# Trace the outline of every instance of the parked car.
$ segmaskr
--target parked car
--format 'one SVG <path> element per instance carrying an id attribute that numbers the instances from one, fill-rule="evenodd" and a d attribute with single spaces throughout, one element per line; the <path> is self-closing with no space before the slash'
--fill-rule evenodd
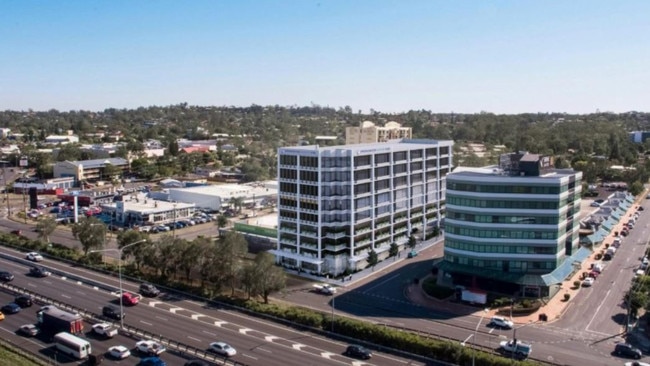
<path id="1" fill-rule="evenodd" d="M 626 357 L 630 358 L 639 359 L 642 357 L 642 352 L 637 348 L 627 343 L 618 343 L 615 347 L 614 354 L 618 356 Z"/>
<path id="2" fill-rule="evenodd" d="M 121 313 L 119 308 L 111 305 L 107 305 L 102 308 L 102 314 L 106 317 L 118 320 L 124 318 L 125 314 Z"/>
<path id="3" fill-rule="evenodd" d="M 17 236 L 22 236 L 22 231 L 20 230 L 13 230 L 12 229 L 11 234 L 13 234 Z"/>
<path id="4" fill-rule="evenodd" d="M 21 311 L 21 307 L 17 304 L 15 303 L 11 303 L 4 305 L 0 310 L 5 314 L 15 314 Z"/>
<path id="5" fill-rule="evenodd" d="M 160 294 L 160 290 L 156 288 L 157 287 L 152 284 L 148 283 L 142 283 L 140 286 L 139 291 L 141 295 L 148 297 L 155 297 L 159 295 Z"/>
<path id="6" fill-rule="evenodd" d="M 32 297 L 25 295 L 20 295 L 15 297 L 14 303 L 18 304 L 21 308 L 25 308 L 30 307 L 33 305 L 33 301 Z"/>
<path id="7" fill-rule="evenodd" d="M 27 325 L 22 325 L 18 330 L 19 333 L 24 335 L 27 336 L 35 336 L 39 334 L 40 330 L 36 325 L 32 324 L 25 324 Z"/>
<path id="8" fill-rule="evenodd" d="M 113 346 L 109 348 L 107 354 L 111 357 L 115 359 L 124 359 L 128 358 L 131 354 L 128 348 L 127 347 L 120 345 L 116 345 L 118 346 Z"/>
<path id="9" fill-rule="evenodd" d="M 623 365 L 626 366 L 650 366 L 650 363 L 635 361 L 631 362 L 627 362 Z"/>
<path id="10" fill-rule="evenodd" d="M 232 347 L 226 343 L 222 342 L 211 342 L 208 349 L 210 351 L 226 357 L 231 357 L 236 355 L 236 350 Z"/>
<path id="11" fill-rule="evenodd" d="M 47 277 L 51 275 L 51 272 L 46 269 L 47 268 L 41 267 L 36 266 L 31 268 L 30 267 L 29 273 L 31 276 L 38 277 Z"/>
<path id="12" fill-rule="evenodd" d="M 43 256 L 36 252 L 30 252 L 28 253 L 27 253 L 25 258 L 28 260 L 38 262 L 43 260 Z"/>
<path id="13" fill-rule="evenodd" d="M 519 340 L 513 340 L 507 341 L 500 341 L 500 347 L 504 352 L 516 355 L 519 358 L 527 358 L 531 354 L 532 350 L 532 345 L 523 342 Z"/>
<path id="14" fill-rule="evenodd" d="M 592 277 L 587 277 L 583 280 L 582 285 L 584 287 L 590 287 L 592 286 L 594 282 L 594 278 Z"/>
<path id="15" fill-rule="evenodd" d="M 600 273 L 594 270 L 588 273 L 588 277 L 595 279 L 599 276 Z"/>
<path id="16" fill-rule="evenodd" d="M 11 281 L 14 279 L 14 275 L 12 273 L 5 271 L 0 271 L 0 280 L 7 282 Z"/>
<path id="17" fill-rule="evenodd" d="M 512 328 L 514 324 L 512 321 L 500 316 L 496 316 L 491 318 L 489 323 L 487 324 L 489 325 L 497 327 L 506 329 L 510 329 Z"/>
<path id="18" fill-rule="evenodd" d="M 372 355 L 371 351 L 364 347 L 359 345 L 349 345 L 344 353 L 344 355 L 351 357 L 358 358 L 366 360 L 371 359 Z"/>

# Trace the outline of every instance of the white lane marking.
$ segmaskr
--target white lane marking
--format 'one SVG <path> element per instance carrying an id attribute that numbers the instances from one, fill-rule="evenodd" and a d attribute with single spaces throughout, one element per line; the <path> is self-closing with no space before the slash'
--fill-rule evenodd
<path id="1" fill-rule="evenodd" d="M 65 281 L 66 279 L 67 281 L 67 277 L 66 276 L 62 276 L 61 279 Z"/>
<path id="2" fill-rule="evenodd" d="M 247 354 L 241 354 L 245 357 L 246 357 L 256 360 L 258 360 L 258 358 Z"/>
<path id="3" fill-rule="evenodd" d="M 321 352 L 321 357 L 325 358 L 330 359 L 330 357 L 335 355 L 334 353 L 328 352 Z"/>
<path id="4" fill-rule="evenodd" d="M 216 334 L 208 331 L 203 330 L 205 331 L 202 332 L 212 336 L 216 336 Z"/>
<path id="5" fill-rule="evenodd" d="M 491 328 L 488 333 L 491 334 L 494 332 L 495 328 Z"/>
<path id="6" fill-rule="evenodd" d="M 169 309 L 170 312 L 174 314 L 176 314 L 177 311 L 184 310 L 183 308 L 173 308 Z"/>
<path id="7" fill-rule="evenodd" d="M 302 347 L 305 347 L 305 345 L 301 344 L 292 344 L 292 348 L 296 349 L 297 350 L 301 350 Z"/>
<path id="8" fill-rule="evenodd" d="M 99 287 L 95 286 L 93 286 L 94 291 L 95 290 L 99 290 Z"/>
<path id="9" fill-rule="evenodd" d="M 201 342 L 201 340 L 197 338 L 191 336 L 187 336 L 187 338 L 191 339 L 198 342 Z"/>
<path id="10" fill-rule="evenodd" d="M 168 320 L 168 318 L 159 316 L 156 316 L 156 318 L 161 320 L 166 321 Z"/>
<path id="11" fill-rule="evenodd" d="M 147 325 L 152 326 L 152 324 L 151 323 L 140 320 L 140 322 Z"/>
<path id="12" fill-rule="evenodd" d="M 80 281 L 75 282 L 79 285 L 83 285 L 83 283 L 84 282 Z"/>
<path id="13" fill-rule="evenodd" d="M 162 304 L 162 302 L 156 301 L 150 301 L 148 305 L 152 307 L 154 307 L 159 304 Z"/>
<path id="14" fill-rule="evenodd" d="M 47 280 L 43 280 L 42 282 L 46 284 L 50 285 L 54 284 L 52 282 Z"/>
<path id="15" fill-rule="evenodd" d="M 36 285 L 32 283 L 28 283 L 28 286 L 36 288 L 37 286 Z"/>
<path id="16" fill-rule="evenodd" d="M 352 364 L 352 366 L 361 366 L 366 365 L 366 363 L 361 361 L 353 361 Z"/>
<path id="17" fill-rule="evenodd" d="M 385 280 L 379 283 L 372 287 L 367 289 L 364 291 L 365 293 L 369 292 L 378 287 L 389 281 L 390 281 L 395 278 L 400 276 L 400 274 L 394 274 L 396 275 L 392 276 Z"/>
<path id="18" fill-rule="evenodd" d="M 248 333 L 246 332 L 252 331 L 252 329 L 246 328 L 240 328 L 239 331 L 239 333 L 246 335 Z"/>
<path id="19" fill-rule="evenodd" d="M 224 325 L 228 323 L 229 322 L 223 321 L 216 321 L 215 320 L 214 325 L 218 327 L 222 327 Z"/>
<path id="20" fill-rule="evenodd" d="M 192 314 L 191 317 L 193 320 L 197 320 L 201 317 L 207 316 L 203 314 Z"/>
<path id="21" fill-rule="evenodd" d="M 62 297 L 69 299 L 71 299 L 71 297 L 65 294 L 61 294 Z"/>
<path id="22" fill-rule="evenodd" d="M 607 299 L 609 294 L 611 290 L 611 288 L 610 288 L 602 299 L 603 299 L 597 308 L 596 311 L 593 312 L 593 314 L 592 318 L 588 324 L 585 329 L 587 330 L 591 330 L 589 329 L 592 323 L 597 316 L 600 309 L 603 305 L 605 301 L 605 299 Z M 614 285 L 612 282 L 612 286 Z"/>
<path id="23" fill-rule="evenodd" d="M 272 353 L 272 351 L 261 347 L 257 347 L 256 349 L 260 351 L 266 352 L 268 353 Z"/>
<path id="24" fill-rule="evenodd" d="M 279 339 L 279 337 L 275 336 L 266 336 L 265 339 L 265 341 L 269 342 L 273 342 L 275 339 Z"/>
<path id="25" fill-rule="evenodd" d="M 77 293 L 83 296 L 87 295 L 86 294 L 85 292 L 81 291 L 77 290 L 79 291 L 76 291 Z"/>

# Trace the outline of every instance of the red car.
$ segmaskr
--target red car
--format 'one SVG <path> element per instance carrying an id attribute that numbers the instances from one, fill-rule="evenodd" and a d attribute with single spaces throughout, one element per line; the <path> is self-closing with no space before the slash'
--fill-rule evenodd
<path id="1" fill-rule="evenodd" d="M 129 305 L 131 306 L 135 305 L 139 303 L 139 298 L 138 296 L 128 292 L 124 292 L 122 296 L 122 300 L 125 305 Z"/>
<path id="2" fill-rule="evenodd" d="M 588 277 L 592 277 L 592 278 L 596 279 L 600 273 L 596 271 L 591 271 L 588 275 Z"/>

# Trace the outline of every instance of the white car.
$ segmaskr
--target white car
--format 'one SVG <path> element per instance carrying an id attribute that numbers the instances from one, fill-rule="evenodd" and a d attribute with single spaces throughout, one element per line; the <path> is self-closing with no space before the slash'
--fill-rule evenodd
<path id="1" fill-rule="evenodd" d="M 111 338 L 118 334 L 118 330 L 108 323 L 97 323 L 92 326 L 92 329 L 94 333 L 110 338 Z"/>
<path id="2" fill-rule="evenodd" d="M 628 366 L 650 366 L 650 363 L 641 362 L 637 361 L 633 361 L 631 362 L 627 362 L 623 365 Z"/>
<path id="3" fill-rule="evenodd" d="M 501 328 L 507 329 L 511 329 L 514 325 L 512 321 L 507 319 L 503 317 L 495 316 L 496 317 L 492 317 L 489 323 L 489 325 L 495 326 Z"/>
<path id="4" fill-rule="evenodd" d="M 161 344 L 157 342 L 150 340 L 143 340 L 136 343 L 135 348 L 140 352 L 144 354 L 151 355 L 158 355 L 166 351 L 166 348 Z"/>
<path id="5" fill-rule="evenodd" d="M 584 287 L 588 287 L 592 286 L 594 282 L 594 278 L 590 277 L 588 277 L 583 280 L 582 285 Z"/>
<path id="6" fill-rule="evenodd" d="M 28 260 L 38 262 L 43 260 L 43 256 L 36 252 L 30 252 L 28 253 L 27 253 L 25 258 Z"/>
<path id="7" fill-rule="evenodd" d="M 215 352 L 216 353 L 227 357 L 231 357 L 236 355 L 236 351 L 234 348 L 227 344 L 223 342 L 212 342 L 209 346 L 209 351 Z"/>
<path id="8" fill-rule="evenodd" d="M 113 358 L 118 359 L 123 359 L 128 358 L 131 354 L 128 348 L 124 346 L 120 345 L 116 346 L 113 346 L 108 349 L 108 355 Z"/>

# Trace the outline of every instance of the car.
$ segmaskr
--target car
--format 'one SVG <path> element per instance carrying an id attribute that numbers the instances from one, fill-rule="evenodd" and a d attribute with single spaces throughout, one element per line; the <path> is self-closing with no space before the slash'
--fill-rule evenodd
<path id="1" fill-rule="evenodd" d="M 47 270 L 47 269 L 43 267 L 39 267 L 35 266 L 35 267 L 30 268 L 29 273 L 31 276 L 38 277 L 47 277 L 51 275 L 51 272 Z"/>
<path id="2" fill-rule="evenodd" d="M 106 337 L 107 338 L 111 338 L 117 335 L 118 334 L 118 330 L 110 324 L 108 323 L 97 323 L 92 325 L 92 329 L 95 334 Z"/>
<path id="3" fill-rule="evenodd" d="M 642 357 L 642 352 L 637 348 L 627 343 L 617 343 L 615 347 L 614 354 L 618 356 L 626 357 L 630 358 L 639 359 Z"/>
<path id="4" fill-rule="evenodd" d="M 489 325 L 501 328 L 508 329 L 512 329 L 512 328 L 514 324 L 512 321 L 507 319 L 503 317 L 496 316 L 491 318 L 489 323 L 487 324 Z"/>
<path id="5" fill-rule="evenodd" d="M 1 311 L 0 313 L 0 321 L 5 319 L 5 317 L 3 313 Z"/>
<path id="6" fill-rule="evenodd" d="M 25 258 L 28 260 L 36 262 L 42 261 L 43 259 L 42 255 L 36 252 L 30 252 L 28 253 L 27 253 Z"/>
<path id="7" fill-rule="evenodd" d="M 128 358 L 131 354 L 129 349 L 127 347 L 120 345 L 116 345 L 118 346 L 113 346 L 108 348 L 108 350 L 107 354 L 111 357 L 115 359 L 124 359 Z"/>
<path id="8" fill-rule="evenodd" d="M 166 348 L 161 344 L 152 340 L 144 340 L 136 342 L 135 347 L 137 351 L 143 354 L 152 355 L 158 355 L 166 351 Z"/>
<path id="9" fill-rule="evenodd" d="M 370 359 L 372 356 L 372 354 L 370 350 L 362 346 L 358 345 L 349 345 L 346 349 L 344 353 L 344 355 L 351 357 L 358 358 L 366 360 Z"/>
<path id="10" fill-rule="evenodd" d="M 642 262 L 642 264 L 646 264 L 646 266 L 649 262 L 649 261 L 648 257 L 643 257 Z"/>
<path id="11" fill-rule="evenodd" d="M 209 366 L 210 364 L 203 360 L 197 359 L 193 359 L 195 360 L 190 360 L 185 363 L 184 362 L 184 366 Z"/>
<path id="12" fill-rule="evenodd" d="M 13 234 L 17 236 L 22 236 L 22 231 L 20 230 L 13 230 L 12 229 L 11 234 Z"/>
<path id="13" fill-rule="evenodd" d="M 599 276 L 600 272 L 598 272 L 594 270 L 588 273 L 588 277 L 595 279 Z"/>
<path id="14" fill-rule="evenodd" d="M 122 295 L 122 301 L 124 305 L 134 306 L 138 304 L 139 302 L 139 297 L 136 295 L 129 292 L 124 292 Z"/>
<path id="15" fill-rule="evenodd" d="M 166 366 L 167 364 L 157 356 L 154 356 L 150 357 L 142 358 L 139 363 L 136 364 L 136 366 Z"/>
<path id="16" fill-rule="evenodd" d="M 641 269 L 639 269 L 635 271 L 634 279 L 635 278 L 637 278 L 645 275 L 645 270 Z"/>
<path id="17" fill-rule="evenodd" d="M 8 314 L 15 314 L 21 311 L 21 307 L 18 304 L 14 303 L 10 303 L 5 305 L 0 309 L 3 313 Z"/>
<path id="18" fill-rule="evenodd" d="M 13 280 L 14 279 L 14 275 L 12 273 L 5 271 L 0 271 L 0 280 L 2 280 L 4 282 L 8 282 Z"/>
<path id="19" fill-rule="evenodd" d="M 152 284 L 148 283 L 142 283 L 139 288 L 139 292 L 144 296 L 149 297 L 156 297 L 160 294 L 160 290 L 156 288 L 157 287 Z"/>
<path id="20" fill-rule="evenodd" d="M 582 285 L 584 287 L 590 287 L 592 286 L 594 282 L 594 278 L 592 277 L 587 277 L 583 280 Z"/>
<path id="21" fill-rule="evenodd" d="M 33 299 L 31 296 L 25 295 L 20 295 L 15 297 L 14 302 L 14 303 L 18 304 L 21 308 L 25 308 L 30 307 L 33 305 Z"/>
<path id="22" fill-rule="evenodd" d="M 520 358 L 525 358 L 529 356 L 532 351 L 532 345 L 523 342 L 519 340 L 505 340 L 501 341 L 499 345 L 502 350 L 507 353 L 510 353 L 519 357 Z"/>
<path id="23" fill-rule="evenodd" d="M 111 318 L 116 320 L 120 320 L 125 317 L 125 314 L 120 312 L 120 309 L 114 306 L 110 305 L 107 305 L 102 308 L 102 314 L 106 317 Z"/>
<path id="24" fill-rule="evenodd" d="M 209 346 L 208 350 L 226 357 L 231 357 L 236 355 L 236 350 L 232 347 L 226 343 L 222 342 L 213 342 L 209 344 Z"/>
<path id="25" fill-rule="evenodd" d="M 593 202 L 589 205 L 592 207 L 600 207 L 600 204 L 594 201 L 595 202 Z"/>
<path id="26" fill-rule="evenodd" d="M 413 258 L 417 256 L 418 254 L 418 252 L 414 250 L 412 250 L 408 253 L 407 257 L 409 258 Z"/>
<path id="27" fill-rule="evenodd" d="M 24 335 L 27 336 L 35 336 L 39 334 L 40 330 L 36 325 L 32 324 L 26 324 L 21 326 L 18 330 L 19 333 Z"/>
<path id="28" fill-rule="evenodd" d="M 644 207 L 642 206 L 641 206 L 636 210 L 640 211 L 644 211 Z"/>
<path id="29" fill-rule="evenodd" d="M 628 366 L 650 366 L 650 363 L 635 361 L 631 362 L 627 362 L 623 365 Z"/>

